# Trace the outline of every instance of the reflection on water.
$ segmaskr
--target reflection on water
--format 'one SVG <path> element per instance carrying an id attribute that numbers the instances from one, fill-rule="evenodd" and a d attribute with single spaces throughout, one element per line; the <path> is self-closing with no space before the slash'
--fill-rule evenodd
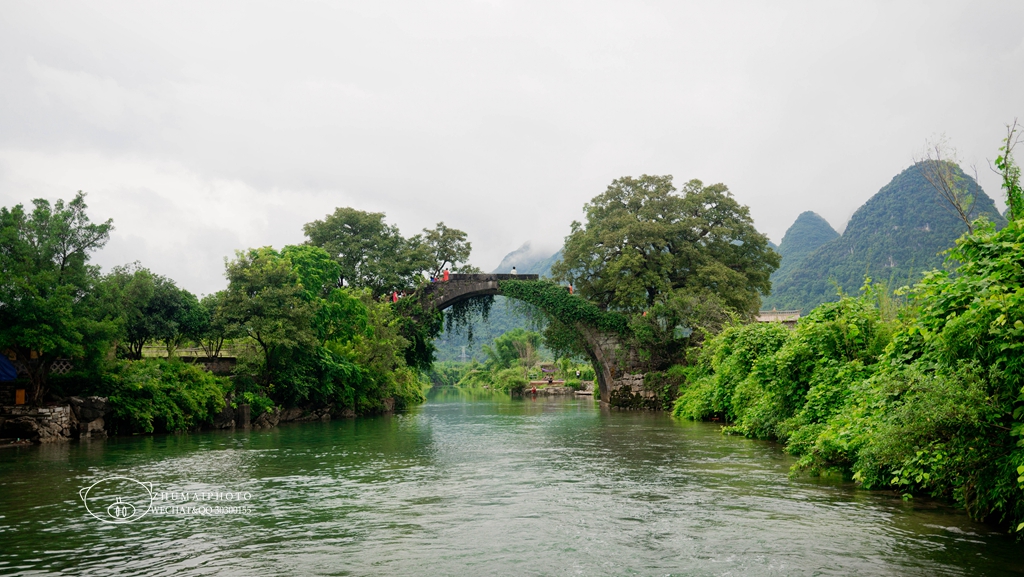
<path id="1" fill-rule="evenodd" d="M 1024 573 L 1016 542 L 944 506 L 855 489 L 851 484 L 787 476 L 791 460 L 774 445 L 721 435 L 717 426 L 674 421 L 664 414 L 600 411 L 591 399 L 515 399 L 491 393 L 441 389 L 432 391 L 429 403 L 406 414 L 375 418 L 289 425 L 268 431 L 242 431 L 132 438 L 3 450 L 0 457 L 0 574 L 87 573 L 93 575 L 521 575 L 811 575 L 996 575 Z M 153 483 L 153 506 L 145 517 L 127 524 L 100 522 L 85 511 L 78 490 L 115 475 Z M 241 503 L 226 501 L 227 493 L 250 496 Z"/>

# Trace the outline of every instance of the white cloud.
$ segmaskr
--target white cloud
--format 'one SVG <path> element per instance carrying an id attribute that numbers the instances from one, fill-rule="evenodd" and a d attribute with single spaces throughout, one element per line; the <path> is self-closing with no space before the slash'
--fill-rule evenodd
<path id="1" fill-rule="evenodd" d="M 112 265 L 137 259 L 199 293 L 222 287 L 222 259 L 241 247 L 302 241 L 301 225 L 344 205 L 386 213 L 408 236 L 441 220 L 468 233 L 474 245 L 473 263 L 488 271 L 527 239 L 537 246 L 558 245 L 584 204 L 619 176 L 647 173 L 726 183 L 741 202 L 749 204 L 758 226 L 777 241 L 799 213 L 813 209 L 841 229 L 852 212 L 908 164 L 930 134 L 945 132 L 965 159 L 976 160 L 985 190 L 1000 200 L 997 180 L 984 168 L 998 147 L 1004 123 L 1024 114 L 1018 97 L 1024 90 L 1024 44 L 1016 24 L 1024 19 L 1024 4 L 868 2 L 845 6 L 799 3 L 598 2 L 553 3 L 306 3 L 285 5 L 76 3 L 51 11 L 35 3 L 12 6 L 0 23 L 0 204 L 9 205 L 39 196 L 68 198 L 77 189 L 87 189 L 94 216 L 113 216 L 118 230 L 98 261 Z"/>

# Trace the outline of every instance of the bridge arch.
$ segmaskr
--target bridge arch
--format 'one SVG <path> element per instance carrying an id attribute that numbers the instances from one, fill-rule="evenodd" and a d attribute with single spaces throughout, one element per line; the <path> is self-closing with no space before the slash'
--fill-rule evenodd
<path id="1" fill-rule="evenodd" d="M 559 311 L 548 310 L 552 305 L 545 306 L 545 299 L 530 298 L 538 292 L 522 291 L 516 289 L 543 286 L 543 292 L 563 290 L 554 284 L 544 283 L 538 286 L 539 275 L 483 274 L 451 274 L 448 281 L 433 283 L 417 291 L 423 309 L 443 310 L 461 302 L 481 296 L 500 295 L 530 302 L 545 312 L 574 327 L 583 338 L 585 350 L 595 368 L 601 403 L 609 403 L 612 380 L 621 374 L 631 372 L 636 360 L 635 352 L 622 348 L 620 336 L 625 328 L 625 319 L 614 314 L 601 311 L 594 305 L 578 297 L 572 297 L 567 302 L 563 297 Z M 508 284 L 515 281 L 536 281 L 532 283 Z M 559 318 L 559 313 L 563 313 L 563 318 Z"/>

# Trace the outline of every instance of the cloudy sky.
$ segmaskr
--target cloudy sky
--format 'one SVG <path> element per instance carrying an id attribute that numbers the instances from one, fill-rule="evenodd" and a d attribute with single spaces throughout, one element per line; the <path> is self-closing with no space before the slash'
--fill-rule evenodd
<path id="1" fill-rule="evenodd" d="M 1024 115 L 1024 2 L 733 2 L 474 1 L 428 2 L 91 2 L 3 2 L 0 6 L 0 205 L 9 206 L 39 197 L 66 199 L 84 189 L 94 221 L 113 217 L 116 231 L 94 260 L 105 267 L 137 260 L 198 294 L 224 288 L 223 261 L 237 248 L 302 242 L 301 226 L 342 206 L 382 212 L 408 236 L 440 221 L 467 232 L 474 247 L 472 262 L 488 271 L 527 239 L 554 252 L 586 203 L 617 177 L 647 173 L 725 183 L 752 212 L 757 226 L 777 243 L 800 211 L 815 210 L 840 230 L 854 210 L 922 152 L 926 141 L 944 133 L 1001 208 L 1005 204 L 989 166 L 1009 122 Z"/>

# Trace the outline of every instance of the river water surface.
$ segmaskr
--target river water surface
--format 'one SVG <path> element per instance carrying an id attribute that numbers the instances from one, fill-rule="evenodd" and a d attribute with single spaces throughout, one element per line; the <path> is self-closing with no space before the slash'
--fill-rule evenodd
<path id="1" fill-rule="evenodd" d="M 600 411 L 590 399 L 518 399 L 448 391 L 434 391 L 429 402 L 403 415 L 290 425 L 267 431 L 237 431 L 118 439 L 0 450 L 0 575 L 368 575 L 1014 575 L 1024 573 L 1024 548 L 992 527 L 974 523 L 953 509 L 932 502 L 905 502 L 890 494 L 858 490 L 848 483 L 788 476 L 792 460 L 772 444 L 724 436 L 716 425 L 676 421 L 664 414 Z M 93 503 L 88 511 L 78 492 L 93 485 L 96 495 L 111 476 L 151 483 L 154 497 L 123 524 Z"/>

